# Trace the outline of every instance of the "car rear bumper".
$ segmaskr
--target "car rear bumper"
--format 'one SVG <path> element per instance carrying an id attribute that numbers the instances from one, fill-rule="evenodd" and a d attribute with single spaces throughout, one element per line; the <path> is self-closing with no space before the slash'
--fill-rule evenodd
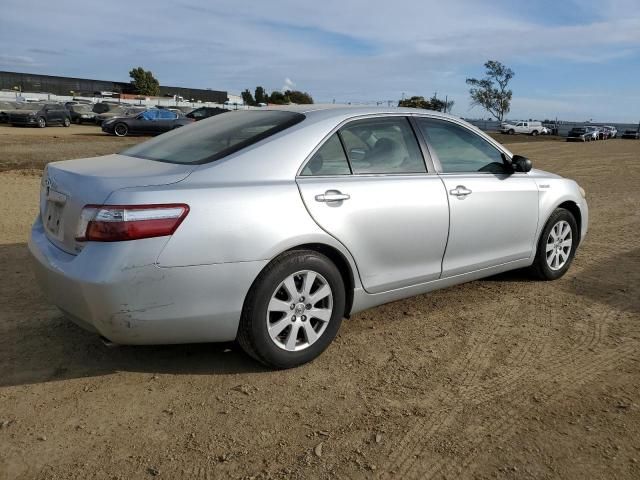
<path id="1" fill-rule="evenodd" d="M 155 259 L 166 242 L 166 237 L 126 242 L 101 243 L 91 242 L 77 255 L 71 255 L 59 249 L 49 241 L 38 217 L 32 228 L 29 244 L 37 282 L 49 299 L 73 321 L 85 329 L 96 332 L 113 342 L 121 344 L 165 344 L 228 341 L 235 339 L 244 300 L 252 282 L 268 261 L 229 263 L 166 268 L 157 266 L 154 261 L 150 262 L 147 252 L 152 251 Z"/>

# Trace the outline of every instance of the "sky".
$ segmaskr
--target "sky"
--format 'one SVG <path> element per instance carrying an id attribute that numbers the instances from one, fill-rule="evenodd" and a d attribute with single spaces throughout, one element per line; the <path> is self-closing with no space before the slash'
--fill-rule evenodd
<path id="1" fill-rule="evenodd" d="M 339 0 L 308 1 L 178 0 L 97 1 L 3 0 L 0 10 L 0 70 L 70 76 L 106 80 L 129 81 L 128 71 L 136 65 L 152 71 L 163 85 L 218 89 L 235 93 L 261 85 L 268 90 L 297 89 L 309 92 L 317 102 L 364 103 L 394 101 L 414 95 L 446 97 L 455 101 L 453 113 L 466 118 L 490 118 L 481 107 L 471 107 L 465 78 L 482 76 L 486 60 L 498 60 L 514 70 L 511 119 L 559 119 L 628 122 L 640 122 L 640 0 L 439 0 Z"/>

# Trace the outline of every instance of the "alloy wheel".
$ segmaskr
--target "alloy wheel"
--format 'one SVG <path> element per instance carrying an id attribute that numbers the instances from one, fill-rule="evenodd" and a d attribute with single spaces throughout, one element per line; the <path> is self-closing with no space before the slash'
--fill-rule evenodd
<path id="1" fill-rule="evenodd" d="M 271 297 L 267 308 L 266 319 L 269 336 L 276 346 L 287 351 L 300 351 L 306 349 L 317 341 L 325 331 L 333 313 L 333 293 L 329 284 L 323 276 L 316 272 L 309 270 L 303 270 L 290 275 L 278 285 Z"/>
<path id="2" fill-rule="evenodd" d="M 550 269 L 555 271 L 560 270 L 566 264 L 570 257 L 572 246 L 572 229 L 568 222 L 564 220 L 559 220 L 552 228 L 547 239 L 546 246 L 546 261 Z"/>

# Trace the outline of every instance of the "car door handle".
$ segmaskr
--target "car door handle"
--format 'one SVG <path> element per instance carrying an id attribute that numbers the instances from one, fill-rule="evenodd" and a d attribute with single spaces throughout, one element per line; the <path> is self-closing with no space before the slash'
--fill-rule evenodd
<path id="1" fill-rule="evenodd" d="M 344 194 L 337 190 L 327 190 L 324 194 L 320 194 L 315 196 L 315 200 L 319 202 L 336 202 L 350 199 L 350 195 Z"/>
<path id="2" fill-rule="evenodd" d="M 454 189 L 450 190 L 450 194 L 455 196 L 464 198 L 466 196 L 472 193 L 472 191 L 464 186 L 463 185 L 459 185 Z"/>

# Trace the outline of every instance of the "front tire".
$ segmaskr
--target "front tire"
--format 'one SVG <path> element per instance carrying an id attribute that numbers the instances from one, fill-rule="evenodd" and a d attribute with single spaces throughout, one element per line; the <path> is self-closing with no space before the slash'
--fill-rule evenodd
<path id="1" fill-rule="evenodd" d="M 124 123 L 119 123 L 114 126 L 114 133 L 116 136 L 123 137 L 127 135 L 128 133 L 128 126 Z"/>
<path id="2" fill-rule="evenodd" d="M 63 121 L 63 126 L 66 127 L 70 127 L 71 123 L 69 118 L 65 117 Z"/>
<path id="3" fill-rule="evenodd" d="M 563 208 L 558 208 L 552 214 L 546 224 L 539 238 L 536 255 L 531 269 L 535 276 L 542 280 L 554 280 L 563 276 L 569 268 L 575 255 L 579 240 L 579 233 L 576 220 L 571 212 Z"/>
<path id="4" fill-rule="evenodd" d="M 269 367 L 280 369 L 291 368 L 308 362 L 319 356 L 334 339 L 339 329 L 345 309 L 346 295 L 343 279 L 335 264 L 325 256 L 312 250 L 294 250 L 283 254 L 270 263 L 260 274 L 249 291 L 243 309 L 237 339 L 247 354 Z"/>
<path id="5" fill-rule="evenodd" d="M 44 128 L 47 126 L 46 119 L 43 117 L 39 117 L 37 120 L 37 126 L 40 128 Z"/>

